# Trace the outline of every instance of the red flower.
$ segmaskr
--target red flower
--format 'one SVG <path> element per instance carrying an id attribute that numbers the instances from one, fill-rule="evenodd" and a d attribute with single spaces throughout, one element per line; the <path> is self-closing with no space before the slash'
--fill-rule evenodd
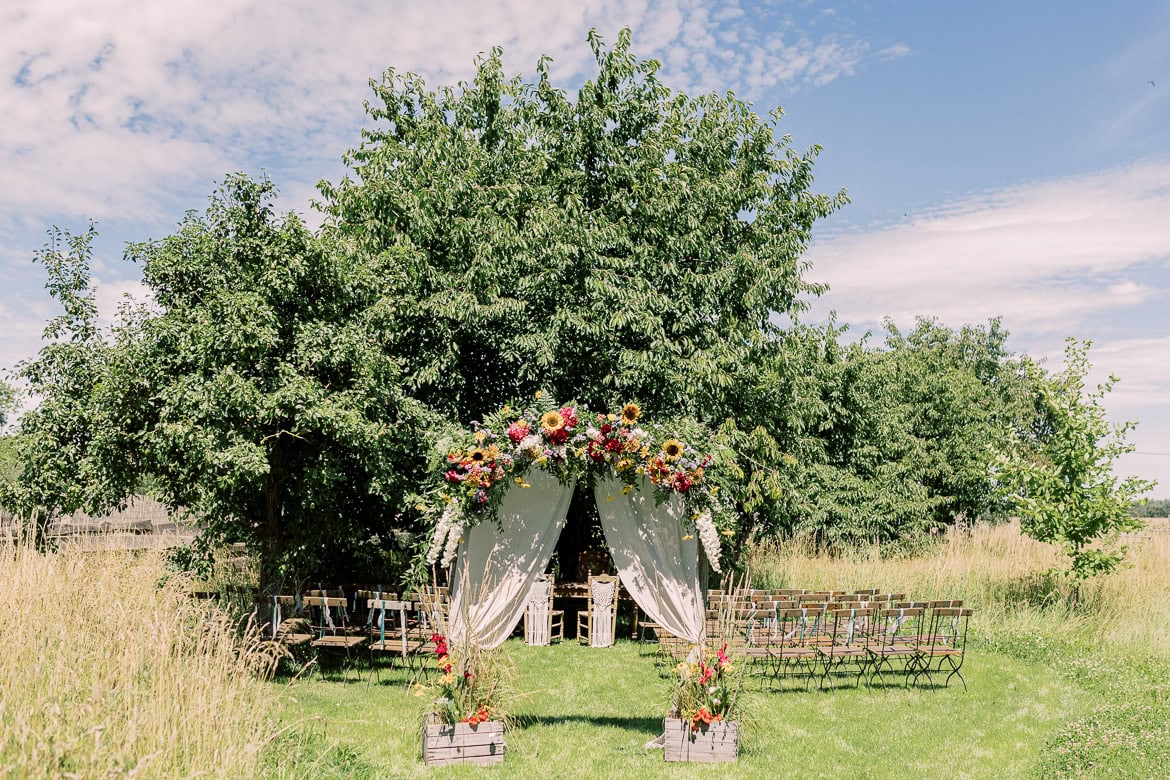
<path id="1" fill-rule="evenodd" d="M 605 443 L 605 449 L 611 452 L 620 453 L 623 449 L 623 443 L 617 439 L 608 439 Z"/>
<path id="2" fill-rule="evenodd" d="M 693 717 L 693 729 L 699 729 L 701 724 L 709 724 L 716 718 L 704 707 L 700 707 Z"/>
<path id="3" fill-rule="evenodd" d="M 612 430 L 612 425 L 606 423 L 601 426 L 600 431 L 601 435 L 608 435 Z"/>
<path id="4" fill-rule="evenodd" d="M 548 432 L 547 436 L 550 441 L 555 444 L 563 444 L 569 439 L 569 431 L 563 427 Z"/>
<path id="5" fill-rule="evenodd" d="M 455 470 L 448 470 L 445 475 L 448 482 L 461 482 L 465 477 Z"/>
<path id="6" fill-rule="evenodd" d="M 529 427 L 527 421 L 522 420 L 511 423 L 506 430 L 507 435 L 514 445 L 518 445 L 529 433 Z"/>
<path id="7" fill-rule="evenodd" d="M 576 427 L 578 423 L 578 417 L 576 411 L 571 407 L 566 406 L 560 409 L 559 411 L 564 422 L 565 427 L 570 428 Z"/>

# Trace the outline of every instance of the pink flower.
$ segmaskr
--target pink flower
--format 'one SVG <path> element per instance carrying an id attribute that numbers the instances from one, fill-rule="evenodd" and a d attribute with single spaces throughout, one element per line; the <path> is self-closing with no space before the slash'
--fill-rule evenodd
<path id="1" fill-rule="evenodd" d="M 518 445 L 529 433 L 529 427 L 527 421 L 523 420 L 518 420 L 509 425 L 506 431 L 507 435 L 514 445 Z"/>

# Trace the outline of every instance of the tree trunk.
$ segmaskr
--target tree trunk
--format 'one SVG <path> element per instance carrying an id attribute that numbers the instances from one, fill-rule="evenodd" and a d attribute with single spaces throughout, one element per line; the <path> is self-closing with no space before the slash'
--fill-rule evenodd
<path id="1" fill-rule="evenodd" d="M 265 517 L 264 532 L 260 554 L 260 594 L 270 596 L 280 593 L 283 585 L 278 563 L 283 552 L 282 525 L 282 515 L 283 507 L 281 491 L 281 476 L 274 465 L 270 465 L 270 469 L 265 481 Z"/>

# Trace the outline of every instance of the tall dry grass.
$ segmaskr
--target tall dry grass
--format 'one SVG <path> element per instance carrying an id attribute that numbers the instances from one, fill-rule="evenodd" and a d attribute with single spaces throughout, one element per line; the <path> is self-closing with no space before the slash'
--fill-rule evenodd
<path id="1" fill-rule="evenodd" d="M 257 674 L 269 663 L 261 643 L 242 637 L 230 616 L 185 597 L 181 581 L 159 586 L 165 572 L 161 552 L 39 552 L 26 545 L 0 542 L 0 610 L 3 641 L 0 657 L 0 777 L 252 777 L 258 773 L 261 751 L 276 733 L 275 701 Z"/>
<path id="2" fill-rule="evenodd" d="M 1159 529 L 1128 541 L 1127 566 L 1120 571 L 1084 582 L 1075 600 L 1068 580 L 1050 573 L 1068 565 L 1058 549 L 1023 536 L 1017 524 L 977 525 L 969 532 L 954 530 L 925 553 L 884 558 L 878 548 L 861 550 L 842 556 L 826 556 L 799 542 L 766 543 L 750 551 L 747 564 L 755 586 L 772 588 L 849 589 L 876 587 L 888 592 L 904 592 L 914 600 L 959 598 L 977 610 L 973 629 L 989 640 L 1004 635 L 1027 638 L 1029 634 L 1060 642 L 1120 647 L 1138 654 L 1167 655 L 1170 641 L 1170 532 Z"/>

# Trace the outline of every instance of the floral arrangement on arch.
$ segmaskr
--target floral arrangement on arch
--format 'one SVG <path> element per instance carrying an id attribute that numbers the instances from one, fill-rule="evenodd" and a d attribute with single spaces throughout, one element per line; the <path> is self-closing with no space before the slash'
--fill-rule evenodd
<path id="1" fill-rule="evenodd" d="M 673 670 L 672 716 L 689 722 L 693 731 L 700 731 L 712 723 L 737 719 L 737 707 L 742 685 L 742 670 L 737 673 L 724 643 L 720 649 L 714 650 L 709 647 L 696 648 L 692 653 L 693 660 L 680 662 Z"/>
<path id="2" fill-rule="evenodd" d="M 436 492 L 438 515 L 426 562 L 453 563 L 464 528 L 495 516 L 505 491 L 531 487 L 524 477 L 532 467 L 540 467 L 564 482 L 612 472 L 626 484 L 626 494 L 645 478 L 653 485 L 659 503 L 677 495 L 683 498 L 693 532 L 697 533 L 711 567 L 720 573 L 721 535 L 732 535 L 732 507 L 718 484 L 728 476 L 720 473 L 719 464 L 733 459 L 728 449 L 718 444 L 708 429 L 692 421 L 647 424 L 637 403 L 625 403 L 618 413 L 592 413 L 586 405 L 558 404 L 538 392 L 532 402 L 524 406 L 507 405 L 478 423 L 464 437 L 452 437 L 442 442 L 442 486 Z"/>

